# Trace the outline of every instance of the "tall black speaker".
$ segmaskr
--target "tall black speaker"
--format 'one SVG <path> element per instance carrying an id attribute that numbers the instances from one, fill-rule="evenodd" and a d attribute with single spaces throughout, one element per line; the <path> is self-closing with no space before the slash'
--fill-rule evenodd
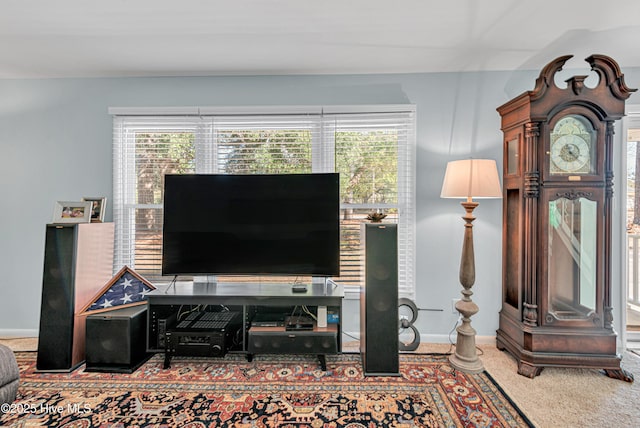
<path id="1" fill-rule="evenodd" d="M 152 354 L 146 353 L 147 305 L 139 305 L 120 309 L 116 309 L 101 313 L 89 315 L 86 320 L 86 371 L 132 373 Z"/>
<path id="2" fill-rule="evenodd" d="M 36 367 L 38 371 L 72 371 L 84 361 L 85 335 L 84 317 L 79 313 L 89 301 L 111 278 L 113 269 L 113 223 L 89 223 L 85 224 L 51 224 L 46 227 L 44 262 L 40 323 Z"/>
<path id="3" fill-rule="evenodd" d="M 386 375 L 395 376 L 399 375 L 399 358 L 398 351 L 399 347 L 398 330 L 398 268 L 397 225 L 382 223 L 368 223 L 362 225 L 361 233 L 365 259 L 364 284 L 361 288 L 360 303 L 360 351 L 365 375 Z"/>

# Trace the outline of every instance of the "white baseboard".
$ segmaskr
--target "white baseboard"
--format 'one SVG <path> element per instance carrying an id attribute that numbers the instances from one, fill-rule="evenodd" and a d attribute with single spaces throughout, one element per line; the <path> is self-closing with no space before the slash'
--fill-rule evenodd
<path id="1" fill-rule="evenodd" d="M 450 336 L 447 335 L 423 334 L 419 337 L 421 337 L 421 343 L 451 343 L 455 344 L 457 336 L 454 334 Z M 476 335 L 476 344 L 480 344 L 484 345 L 489 344 L 496 344 L 496 336 L 480 336 Z"/>
<path id="2" fill-rule="evenodd" d="M 452 334 L 451 336 L 443 334 L 420 334 L 420 342 L 423 343 L 456 343 L 456 335 Z M 495 345 L 496 341 L 496 336 L 476 336 L 476 344 L 488 345 Z M 343 341 L 354 340 L 360 336 L 360 332 L 342 332 L 347 337 L 343 337 Z"/>
<path id="3" fill-rule="evenodd" d="M 0 337 L 13 338 L 23 338 L 38 337 L 38 329 L 0 329 Z"/>

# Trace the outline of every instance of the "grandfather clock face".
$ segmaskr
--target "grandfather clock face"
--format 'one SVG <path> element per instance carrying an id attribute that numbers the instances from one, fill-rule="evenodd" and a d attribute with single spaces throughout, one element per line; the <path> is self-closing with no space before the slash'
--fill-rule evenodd
<path id="1" fill-rule="evenodd" d="M 574 175 L 595 174 L 596 148 L 596 137 L 595 132 L 589 121 L 584 117 L 577 115 L 567 115 L 558 121 L 551 132 L 550 137 L 550 146 L 549 155 L 550 159 L 549 168 L 550 175 Z"/>

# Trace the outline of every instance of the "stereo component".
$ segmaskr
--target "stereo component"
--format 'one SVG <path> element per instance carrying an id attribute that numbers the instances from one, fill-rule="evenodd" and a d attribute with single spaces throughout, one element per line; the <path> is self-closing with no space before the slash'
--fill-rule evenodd
<path id="1" fill-rule="evenodd" d="M 160 306 L 149 306 L 148 319 L 147 352 L 162 352 L 165 348 L 165 337 L 167 331 L 175 326 L 179 309 L 179 305 L 164 305 Z"/>
<path id="2" fill-rule="evenodd" d="M 184 320 L 179 320 L 174 328 L 168 329 L 165 335 L 165 356 L 164 367 L 169 368 L 171 358 L 175 355 L 187 356 L 224 357 L 228 350 L 232 346 L 234 337 L 241 327 L 242 323 L 242 313 L 226 311 L 222 312 L 203 312 L 190 313 Z"/>
<path id="3" fill-rule="evenodd" d="M 166 346 L 166 335 L 169 330 L 175 326 L 176 322 L 176 314 L 172 314 L 166 318 L 161 318 L 157 320 L 157 342 L 158 348 L 164 349 Z"/>
<path id="4" fill-rule="evenodd" d="M 318 356 L 322 370 L 326 370 L 326 365 L 325 354 L 334 354 L 338 352 L 338 342 L 337 327 L 334 323 L 326 329 L 321 331 L 315 330 L 308 330 L 286 331 L 281 327 L 252 327 L 249 329 L 248 342 L 248 351 L 250 354 L 281 354 L 285 353 L 298 354 L 315 354 Z"/>

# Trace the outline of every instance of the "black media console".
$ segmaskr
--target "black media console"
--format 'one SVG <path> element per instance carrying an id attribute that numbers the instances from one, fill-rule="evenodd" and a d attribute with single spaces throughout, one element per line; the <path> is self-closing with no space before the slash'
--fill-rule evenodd
<path id="1" fill-rule="evenodd" d="M 309 284 L 305 292 L 293 291 L 291 284 L 255 283 L 227 283 L 205 284 L 179 283 L 168 288 L 160 287 L 147 295 L 148 313 L 147 352 L 165 352 L 165 367 L 169 366 L 171 357 L 175 355 L 221 357 L 228 352 L 243 352 L 250 361 L 254 354 L 281 353 L 318 355 L 323 370 L 326 369 L 325 355 L 339 353 L 341 349 L 341 329 L 343 289 L 340 285 L 330 282 Z M 318 323 L 310 315 L 317 315 L 319 306 L 321 315 L 328 314 L 326 327 L 318 327 Z"/>

